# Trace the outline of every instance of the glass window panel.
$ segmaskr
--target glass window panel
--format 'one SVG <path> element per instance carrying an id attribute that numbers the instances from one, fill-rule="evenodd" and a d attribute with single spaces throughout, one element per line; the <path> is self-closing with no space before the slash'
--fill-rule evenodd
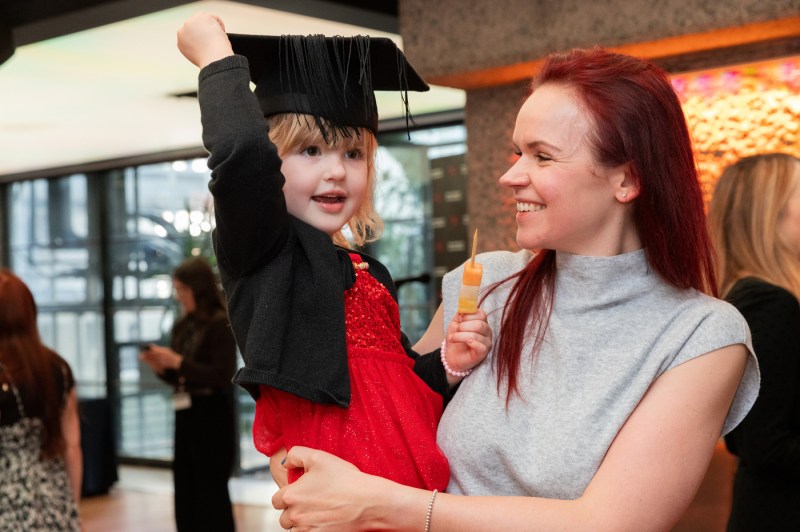
<path id="1" fill-rule="evenodd" d="M 11 203 L 14 207 L 12 230 L 9 236 L 11 246 L 38 244 L 45 247 L 53 244 L 60 245 L 88 238 L 90 221 L 87 206 L 87 181 L 85 175 L 77 174 L 63 178 L 47 180 L 43 179 L 14 183 L 10 187 Z"/>
<path id="2" fill-rule="evenodd" d="M 123 169 L 112 174 L 108 191 L 110 245 L 109 252 L 114 343 L 119 355 L 121 394 L 121 409 L 120 452 L 123 456 L 153 459 L 171 459 L 174 416 L 172 409 L 170 388 L 156 377 L 152 369 L 138 360 L 140 342 L 153 342 L 168 346 L 177 309 L 172 296 L 172 272 L 186 258 L 193 255 L 204 255 L 214 261 L 210 235 L 213 225 L 212 200 L 207 186 L 210 176 L 204 159 L 168 162 Z"/>
<path id="3" fill-rule="evenodd" d="M 11 268 L 28 284 L 38 305 L 40 333 L 44 342 L 55 350 L 70 363 L 78 385 L 78 392 L 81 397 L 105 396 L 106 371 L 104 353 L 104 335 L 101 303 L 103 295 L 99 259 L 99 227 L 98 210 L 89 207 L 89 183 L 86 175 L 76 174 L 65 177 L 18 182 L 11 185 L 8 203 L 9 215 L 9 260 Z"/>
<path id="4" fill-rule="evenodd" d="M 465 260 L 466 164 L 466 128 L 460 124 L 413 130 L 409 138 L 405 131 L 379 135 L 378 178 L 375 202 L 377 211 L 384 220 L 384 233 L 379 241 L 369 246 L 369 251 L 387 265 L 397 285 L 402 327 L 413 343 L 424 333 L 438 303 L 442 275 Z M 446 252 L 449 241 L 462 243 L 455 263 Z M 443 201 L 445 191 L 449 193 L 447 205 Z M 447 182 L 447 190 L 442 190 L 442 182 Z"/>
<path id="5" fill-rule="evenodd" d="M 87 239 L 89 236 L 89 225 L 87 180 L 77 178 L 80 176 L 73 176 L 67 181 L 69 188 L 69 195 L 73 208 L 70 209 L 68 219 L 70 232 L 78 239 Z"/>
<path id="6" fill-rule="evenodd" d="M 184 242 L 157 237 L 110 245 L 110 263 L 112 275 L 112 296 L 114 301 L 156 300 L 168 303 L 172 296 L 172 271 L 185 259 Z"/>
<path id="7" fill-rule="evenodd" d="M 127 385 L 123 385 L 121 392 L 121 436 L 119 448 L 119 453 L 124 456 L 162 460 L 171 460 L 173 450 L 174 416 L 171 399 L 171 391 L 165 387 L 161 389 L 141 390 L 137 387 L 131 388 Z"/>
<path id="8" fill-rule="evenodd" d="M 33 181 L 12 183 L 8 188 L 8 204 L 10 224 L 8 229 L 9 235 L 9 247 L 21 247 L 33 242 L 32 207 L 33 209 Z"/>
<path id="9" fill-rule="evenodd" d="M 268 466 L 268 458 L 257 450 L 253 443 L 252 428 L 252 424 L 255 414 L 255 403 L 250 395 L 246 391 L 239 389 L 237 394 L 238 398 L 239 427 L 240 447 L 240 466 L 243 471 L 251 470 Z"/>
<path id="10" fill-rule="evenodd" d="M 105 395 L 106 369 L 103 348 L 103 329 L 101 312 L 94 311 L 72 312 L 67 311 L 51 312 L 44 312 L 40 311 L 37 320 L 42 341 L 56 351 L 69 363 L 78 383 L 78 392 L 81 397 L 96 397 Z"/>
<path id="11" fill-rule="evenodd" d="M 45 222 L 49 221 L 47 208 L 48 204 L 47 197 L 47 180 L 37 180 L 30 183 L 33 189 L 31 199 L 32 203 L 31 208 L 32 235 L 31 244 L 49 244 L 50 238 L 48 227 Z"/>
<path id="12" fill-rule="evenodd" d="M 154 307 L 135 309 L 122 309 L 114 312 L 114 339 L 118 344 L 134 343 L 138 345 L 144 342 L 153 342 L 168 346 L 170 337 L 171 328 L 174 320 L 174 314 L 171 306 L 169 307 Z"/>
<path id="13" fill-rule="evenodd" d="M 137 386 L 142 376 L 143 372 L 140 366 L 141 362 L 139 359 L 139 344 L 138 343 L 119 348 L 119 356 L 120 383 L 131 383 Z"/>
<path id="14" fill-rule="evenodd" d="M 394 146 L 390 148 L 379 148 L 376 166 L 378 173 L 378 183 L 376 189 L 375 205 L 378 212 L 384 220 L 390 222 L 398 220 L 414 220 L 422 224 L 425 213 L 425 209 L 429 202 L 424 199 L 424 188 L 429 178 L 428 163 L 425 148 L 414 146 Z"/>

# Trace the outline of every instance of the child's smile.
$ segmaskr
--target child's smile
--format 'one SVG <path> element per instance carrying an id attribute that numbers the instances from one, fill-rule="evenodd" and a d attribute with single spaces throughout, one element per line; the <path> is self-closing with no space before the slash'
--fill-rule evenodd
<path id="1" fill-rule="evenodd" d="M 302 146 L 290 151 L 283 156 L 282 171 L 286 180 L 283 188 L 289 213 L 331 236 L 343 228 L 358 210 L 367 195 L 368 167 L 366 159 L 350 148 L 321 146 Z"/>
<path id="2" fill-rule="evenodd" d="M 338 213 L 344 208 L 344 204 L 346 200 L 346 196 L 344 193 L 334 192 L 312 196 L 312 200 L 319 203 L 320 208 L 329 213 Z"/>

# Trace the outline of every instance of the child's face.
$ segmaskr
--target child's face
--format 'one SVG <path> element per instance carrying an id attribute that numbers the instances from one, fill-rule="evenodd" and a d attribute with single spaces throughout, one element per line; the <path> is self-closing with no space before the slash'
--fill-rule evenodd
<path id="1" fill-rule="evenodd" d="M 333 237 L 357 212 L 367 193 L 369 168 L 363 147 L 351 147 L 347 142 L 343 142 L 332 148 L 325 143 L 301 144 L 291 149 L 282 156 L 282 172 L 286 180 L 283 189 L 289 213 Z"/>

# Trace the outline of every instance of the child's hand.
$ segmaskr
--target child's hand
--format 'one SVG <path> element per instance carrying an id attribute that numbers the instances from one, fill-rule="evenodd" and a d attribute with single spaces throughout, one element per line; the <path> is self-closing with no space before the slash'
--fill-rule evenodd
<path id="1" fill-rule="evenodd" d="M 177 42 L 178 48 L 187 59 L 201 69 L 210 63 L 228 56 L 233 55 L 232 47 L 226 33 L 223 21 L 218 17 L 204 13 L 198 13 L 189 18 L 177 32 Z"/>
<path id="2" fill-rule="evenodd" d="M 446 336 L 446 346 L 445 353 L 448 366 L 456 372 L 465 372 L 476 366 L 485 359 L 492 344 L 492 331 L 488 323 L 486 313 L 480 307 L 475 314 L 457 314 L 447 327 Z M 462 379 L 448 373 L 447 378 L 451 386 Z"/>

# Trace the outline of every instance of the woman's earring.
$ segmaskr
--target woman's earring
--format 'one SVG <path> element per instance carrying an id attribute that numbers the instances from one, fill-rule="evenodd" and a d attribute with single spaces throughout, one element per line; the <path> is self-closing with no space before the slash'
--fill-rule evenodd
<path id="1" fill-rule="evenodd" d="M 620 199 L 623 203 L 627 201 L 628 192 L 627 194 L 627 192 L 623 194 L 622 195 Z"/>

